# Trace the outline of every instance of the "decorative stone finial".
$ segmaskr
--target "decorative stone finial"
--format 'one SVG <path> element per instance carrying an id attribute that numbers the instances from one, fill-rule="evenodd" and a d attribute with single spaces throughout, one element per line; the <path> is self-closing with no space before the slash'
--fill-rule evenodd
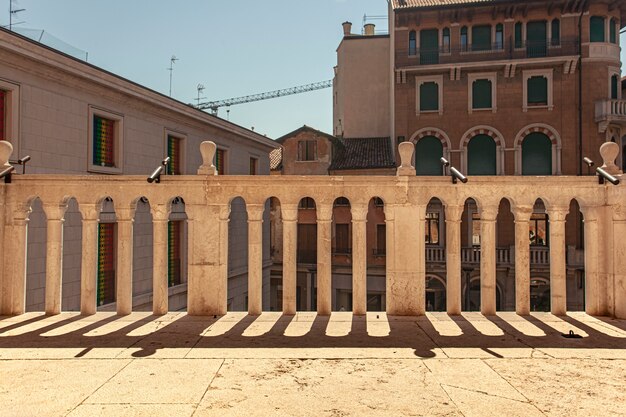
<path id="1" fill-rule="evenodd" d="M 398 168 L 397 173 L 398 176 L 416 176 L 416 170 L 412 163 L 415 146 L 412 142 L 404 142 L 399 144 L 399 151 L 401 162 L 401 166 Z"/>
<path id="2" fill-rule="evenodd" d="M 2 169 L 10 167 L 9 159 L 13 152 L 13 148 L 12 144 L 7 141 L 1 140 L 0 141 L 0 168 Z"/>
<path id="3" fill-rule="evenodd" d="M 619 175 L 624 174 L 615 163 L 620 151 L 619 145 L 613 142 L 605 142 L 600 148 L 600 153 L 603 159 L 603 164 L 602 168 L 610 174 L 615 175 Z"/>
<path id="4" fill-rule="evenodd" d="M 214 160 L 217 148 L 216 144 L 211 141 L 205 141 L 200 144 L 200 150 L 203 161 L 203 164 L 199 168 L 197 174 L 200 175 L 218 175 L 217 169 L 214 164 Z"/>

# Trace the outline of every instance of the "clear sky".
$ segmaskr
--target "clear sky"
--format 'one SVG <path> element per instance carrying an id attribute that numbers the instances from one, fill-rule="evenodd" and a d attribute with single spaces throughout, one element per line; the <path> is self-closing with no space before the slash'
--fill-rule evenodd
<path id="1" fill-rule="evenodd" d="M 89 53 L 89 62 L 168 95 L 170 57 L 175 54 L 180 60 L 174 65 L 173 96 L 184 102 L 195 103 L 198 83 L 205 86 L 204 96 L 210 101 L 258 93 L 332 79 L 337 47 L 342 37 L 341 23 L 347 20 L 354 22 L 353 32 L 360 31 L 364 14 L 374 16 L 387 15 L 387 0 L 182 0 L 14 0 L 14 4 L 27 10 L 19 14 L 17 20 L 27 22 L 17 27 L 43 29 L 64 41 Z M 332 89 L 325 90 L 230 107 L 229 119 L 245 127 L 254 127 L 257 132 L 276 138 L 305 124 L 332 133 Z M 0 25 L 8 24 L 9 0 L 0 0 Z M 387 21 L 376 19 L 377 29 L 387 30 Z M 220 116 L 226 118 L 226 109 L 221 109 Z M 626 45 L 626 36 L 622 34 L 622 45 Z M 622 61 L 626 58 L 623 50 Z"/>

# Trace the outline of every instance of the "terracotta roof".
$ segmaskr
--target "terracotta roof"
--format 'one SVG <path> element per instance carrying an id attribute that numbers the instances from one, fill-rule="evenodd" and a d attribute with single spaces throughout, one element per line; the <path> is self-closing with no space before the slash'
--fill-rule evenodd
<path id="1" fill-rule="evenodd" d="M 395 9 L 424 8 L 430 8 L 450 6 L 475 4 L 484 3 L 495 2 L 499 0 L 392 0 L 394 10 Z"/>
<path id="2" fill-rule="evenodd" d="M 330 171 L 363 169 L 392 168 L 396 167 L 394 156 L 389 137 L 381 137 L 379 138 L 346 138 L 341 141 L 343 146 L 336 147 L 332 163 L 329 169 Z"/>
<path id="3" fill-rule="evenodd" d="M 274 141 L 282 144 L 285 140 L 297 136 L 300 132 L 306 131 L 314 133 L 320 136 L 326 137 L 328 139 L 332 141 L 337 141 L 336 137 L 326 133 L 318 130 L 304 124 L 303 126 L 279 138 Z"/>
<path id="4" fill-rule="evenodd" d="M 271 151 L 269 155 L 270 161 L 270 170 L 272 171 L 281 170 L 282 168 L 282 162 L 283 148 L 281 147 Z"/>

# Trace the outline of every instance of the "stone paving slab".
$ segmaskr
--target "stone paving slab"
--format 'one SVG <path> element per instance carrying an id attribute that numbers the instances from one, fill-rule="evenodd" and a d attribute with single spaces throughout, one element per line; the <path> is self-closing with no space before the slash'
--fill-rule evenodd
<path id="1" fill-rule="evenodd" d="M 370 313 L 362 318 L 343 312 L 320 318 L 314 313 L 299 313 L 292 317 L 270 312 L 254 318 L 243 313 L 230 313 L 222 317 L 191 317 L 179 312 L 159 317 L 143 312 L 121 317 L 107 312 L 85 317 L 70 312 L 53 317 L 32 313 L 17 317 L 0 318 L 0 417 L 9 416 L 360 416 L 626 416 L 626 322 L 574 313 L 560 318 L 544 313 L 523 317 L 507 312 L 489 318 L 474 312 L 451 318 L 444 313 L 430 313 L 423 317 L 388 317 L 383 313 Z M 571 330 L 584 337 L 567 340 L 560 335 Z"/>

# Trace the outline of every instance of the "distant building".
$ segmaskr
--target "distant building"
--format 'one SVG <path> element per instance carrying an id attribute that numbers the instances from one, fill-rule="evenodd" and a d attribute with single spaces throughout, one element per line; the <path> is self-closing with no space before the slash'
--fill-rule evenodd
<path id="1" fill-rule="evenodd" d="M 169 170 L 172 175 L 194 175 L 202 162 L 198 146 L 205 140 L 213 140 L 218 146 L 216 162 L 220 174 L 269 174 L 269 152 L 277 147 L 273 141 L 252 131 L 206 113 L 111 73 L 6 30 L 0 30 L 0 139 L 13 143 L 15 159 L 29 154 L 32 158 L 27 167 L 27 173 L 114 175 L 149 175 L 168 155 L 171 159 Z M 138 201 L 134 218 L 134 264 L 133 289 L 135 309 L 151 309 L 152 274 L 152 222 L 149 201 Z M 98 305 L 102 309 L 115 309 L 116 254 L 113 243 L 120 214 L 114 202 L 104 200 L 101 209 L 99 231 Z M 45 284 L 45 253 L 46 214 L 39 201 L 33 201 L 28 230 L 27 310 L 43 311 Z M 168 234 L 169 241 L 170 309 L 177 310 L 186 306 L 186 233 L 184 200 L 173 201 Z M 80 275 L 81 222 L 77 202 L 71 199 L 64 223 L 65 255 L 63 262 L 63 310 L 79 309 Z M 229 303 L 231 309 L 246 310 L 247 244 L 245 207 L 234 203 L 231 216 Z M 266 291 L 269 291 L 269 266 L 264 272 Z"/>

